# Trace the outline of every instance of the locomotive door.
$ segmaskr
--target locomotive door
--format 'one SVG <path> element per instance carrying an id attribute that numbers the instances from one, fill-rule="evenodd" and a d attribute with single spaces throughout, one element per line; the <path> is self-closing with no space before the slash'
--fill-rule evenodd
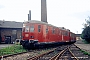
<path id="1" fill-rule="evenodd" d="M 64 32 L 62 30 L 62 42 L 64 42 Z"/>
<path id="2" fill-rule="evenodd" d="M 5 43 L 10 44 L 11 42 L 11 36 L 5 36 Z"/>
<path id="3" fill-rule="evenodd" d="M 44 42 L 48 42 L 49 40 L 49 35 L 48 26 L 47 25 L 43 25 L 43 40 Z"/>
<path id="4" fill-rule="evenodd" d="M 43 42 L 42 35 L 42 27 L 43 29 L 42 25 L 38 25 L 38 38 L 39 42 Z"/>
<path id="5" fill-rule="evenodd" d="M 49 42 L 49 28 L 50 27 L 46 26 L 46 42 Z"/>

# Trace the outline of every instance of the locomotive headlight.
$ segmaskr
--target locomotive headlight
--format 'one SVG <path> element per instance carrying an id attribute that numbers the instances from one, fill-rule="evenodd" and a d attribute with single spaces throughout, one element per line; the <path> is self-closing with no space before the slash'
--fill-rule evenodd
<path id="1" fill-rule="evenodd" d="M 29 35 L 30 34 L 25 34 L 25 37 L 28 37 Z"/>

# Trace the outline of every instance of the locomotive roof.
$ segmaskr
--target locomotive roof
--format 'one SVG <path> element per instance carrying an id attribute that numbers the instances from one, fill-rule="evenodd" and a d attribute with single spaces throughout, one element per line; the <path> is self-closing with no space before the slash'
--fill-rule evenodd
<path id="1" fill-rule="evenodd" d="M 33 23 L 44 24 L 49 26 L 53 26 L 60 29 L 67 31 L 71 31 L 70 30 L 63 27 L 59 27 L 49 24 L 45 22 L 34 20 L 30 20 L 23 23 Z"/>
<path id="2" fill-rule="evenodd" d="M 56 27 L 56 26 L 49 24 L 45 22 L 34 20 L 29 20 L 31 21 L 27 21 L 23 23 L 34 23 L 43 24 Z"/>

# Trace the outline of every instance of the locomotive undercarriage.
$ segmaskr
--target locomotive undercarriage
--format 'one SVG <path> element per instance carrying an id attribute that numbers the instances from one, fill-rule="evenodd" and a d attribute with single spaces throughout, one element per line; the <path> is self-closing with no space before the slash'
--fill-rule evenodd
<path id="1" fill-rule="evenodd" d="M 23 48 L 30 50 L 31 49 L 37 49 L 44 48 L 53 47 L 57 46 L 62 45 L 72 44 L 76 42 L 77 41 L 64 42 L 48 42 L 50 43 L 45 42 L 39 43 L 38 40 L 21 40 L 20 44 L 24 47 Z"/>

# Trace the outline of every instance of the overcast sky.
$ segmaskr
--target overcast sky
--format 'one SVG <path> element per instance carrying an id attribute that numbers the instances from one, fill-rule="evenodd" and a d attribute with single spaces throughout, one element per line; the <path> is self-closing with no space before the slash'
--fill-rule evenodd
<path id="1" fill-rule="evenodd" d="M 56 26 L 60 27 L 64 27 L 71 30 L 72 32 L 77 33 L 81 33 L 82 31 L 83 25 L 81 25 L 85 22 L 85 18 L 86 20 L 89 15 L 90 17 L 90 0 L 47 0 L 47 19 L 48 23 L 53 25 Z M 30 9 L 31 11 L 31 19 L 34 20 L 39 20 L 40 22 L 41 18 L 41 0 L 0 0 L 0 20 L 11 21 L 23 22 L 28 20 L 28 15 Z"/>

